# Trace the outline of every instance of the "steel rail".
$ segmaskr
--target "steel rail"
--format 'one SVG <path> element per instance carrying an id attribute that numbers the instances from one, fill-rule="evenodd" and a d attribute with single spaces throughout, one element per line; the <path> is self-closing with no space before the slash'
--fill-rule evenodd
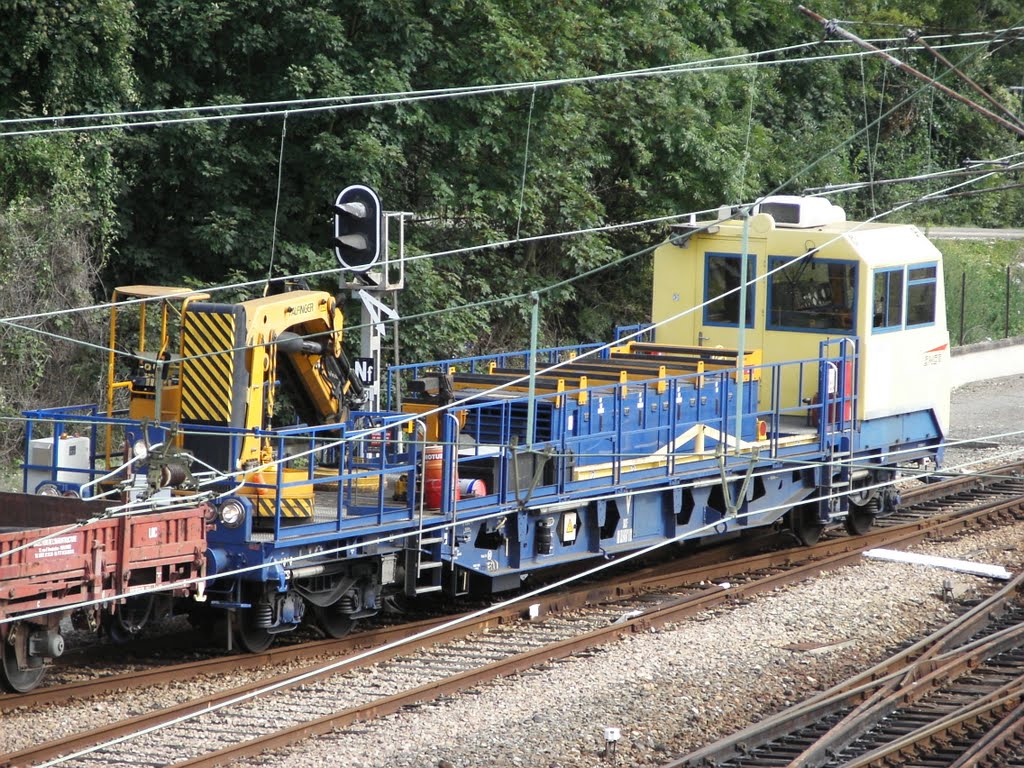
<path id="1" fill-rule="evenodd" d="M 769 590 L 856 561 L 863 551 L 874 545 L 868 544 L 857 550 L 841 553 L 747 583 L 725 589 L 713 588 L 696 595 L 688 596 L 611 626 L 594 630 L 578 637 L 547 646 L 430 684 L 363 706 L 358 706 L 201 756 L 175 764 L 175 768 L 209 768 L 256 755 L 268 749 L 281 748 L 313 736 L 325 733 L 361 720 L 367 720 L 397 711 L 403 707 L 438 698 L 490 680 L 516 673 L 532 666 L 611 642 L 629 634 L 675 622 L 733 599 Z M 898 543 L 914 542 L 924 535 L 920 530 L 910 530 L 903 533 Z M 996 506 L 1020 506 L 1020 501 L 1002 503 Z M 917 524 L 909 524 L 909 528 L 918 528 Z M 973 513 L 982 516 L 985 512 Z"/>
<path id="2" fill-rule="evenodd" d="M 536 599 L 540 616 L 572 610 L 588 605 L 631 597 L 656 589 L 676 588 L 684 584 L 725 579 L 743 573 L 792 565 L 794 561 L 828 557 L 838 553 L 853 551 L 869 540 L 876 546 L 887 545 L 893 532 L 927 528 L 928 521 L 919 521 L 867 533 L 868 538 L 824 540 L 809 547 L 801 546 L 748 556 L 723 562 L 723 558 L 746 549 L 764 548 L 771 538 L 743 540 L 732 547 L 715 549 L 687 556 L 686 562 L 674 561 L 644 568 L 626 577 L 574 588 L 567 592 Z M 24 694 L 0 694 L 0 713 L 25 707 L 52 704 L 191 678 L 345 653 L 380 645 L 455 618 L 447 617 L 406 623 L 401 626 L 358 633 L 342 639 L 319 641 L 271 649 L 262 653 L 233 655 L 164 666 L 37 689 Z M 957 491 L 963 483 L 955 480 L 923 487 L 907 499 L 933 500 Z M 511 607 L 494 614 L 502 622 L 514 621 L 521 617 L 523 608 Z M 704 565 L 691 565 L 695 561 L 705 560 Z"/>
<path id="3" fill-rule="evenodd" d="M 1024 625 L 1018 625 L 970 649 L 957 652 L 940 664 L 928 658 L 921 658 L 911 663 L 898 680 L 893 680 L 878 690 L 880 695 L 848 715 L 792 761 L 792 765 L 822 765 L 826 760 L 851 744 L 863 733 L 894 713 L 899 708 L 918 702 L 939 690 L 946 684 L 1000 653 L 1024 645 Z M 848 766 L 877 763 L 878 755 L 903 754 L 910 744 L 917 744 L 945 732 L 981 715 L 975 714 L 995 701 L 1005 702 L 1009 697 L 1022 694 L 1022 681 L 1018 680 L 1000 687 L 974 702 L 951 712 L 885 748 L 878 749 L 853 761 Z"/>
<path id="4" fill-rule="evenodd" d="M 195 677 L 278 664 L 372 647 L 402 636 L 400 627 L 359 633 L 338 640 L 323 640 L 272 649 L 262 653 L 233 655 L 164 666 L 37 689 L 24 694 L 0 694 L 0 713 L 26 707 L 53 704 Z M 651 589 L 676 586 L 689 580 L 695 582 L 727 578 L 741 572 L 776 567 L 794 551 L 800 559 L 822 556 L 850 548 L 845 539 L 820 542 L 812 547 L 797 547 L 723 563 L 723 559 L 766 547 L 772 536 L 767 535 L 762 539 L 745 539 L 730 546 L 687 555 L 684 563 L 674 561 L 642 569 L 623 580 L 608 580 L 596 585 L 585 585 L 561 594 L 535 600 L 539 605 L 540 615 L 579 608 L 585 605 L 637 595 Z M 1002 477 L 1011 478 L 1024 469 L 1024 462 L 1015 462 L 989 471 L 985 478 L 966 475 L 919 487 L 904 494 L 903 502 L 908 505 L 932 502 L 960 492 L 983 488 Z M 512 608 L 501 613 L 502 620 L 511 621 L 519 617 L 522 609 Z M 425 628 L 437 619 L 407 623 L 415 632 Z"/>
<path id="5" fill-rule="evenodd" d="M 1011 743 L 1024 738 L 1024 703 L 1009 712 L 955 762 L 949 768 L 967 768 L 983 764 L 987 761 L 993 762 L 998 754 L 1011 748 Z"/>
<path id="6" fill-rule="evenodd" d="M 62 702 L 197 677 L 351 652 L 387 643 L 459 617 L 455 614 L 404 623 L 394 627 L 371 629 L 338 639 L 327 639 L 269 649 L 261 653 L 245 653 L 164 666 L 37 689 L 24 694 L 0 694 L 0 713 L 21 708 Z M 677 560 L 639 569 L 625 578 L 619 576 L 594 584 L 585 584 L 565 592 L 533 600 L 539 607 L 539 616 L 576 609 L 588 605 L 631 597 L 661 586 L 728 577 L 738 572 L 772 566 L 772 558 L 787 558 L 786 550 L 770 554 L 749 555 L 723 563 L 722 558 L 763 548 L 770 542 L 750 538 L 727 548 L 718 548 L 687 556 L 685 564 Z M 522 607 L 511 607 L 491 614 L 501 623 L 518 620 L 523 614 Z M 478 630 L 484 625 L 466 625 Z M 809 552 L 807 548 L 796 549 Z"/>
<path id="7" fill-rule="evenodd" d="M 819 556 L 804 565 L 745 584 L 724 589 L 718 586 L 673 601 L 671 605 L 653 610 L 615 626 L 582 636 L 591 647 L 632 632 L 678 620 L 744 595 L 772 589 L 788 582 L 801 580 L 825 570 L 856 562 L 864 550 L 883 545 L 898 547 L 909 546 L 931 536 L 967 529 L 975 522 L 1020 509 L 1021 500 L 991 502 L 971 512 L 957 512 L 874 532 L 861 537 L 822 542 L 817 546 L 747 558 L 718 566 L 727 568 L 729 573 L 791 566 L 794 554 Z M 126 735 L 163 721 L 200 711 L 266 686 L 286 681 L 298 673 L 291 672 L 268 680 L 259 681 L 70 737 L 23 750 L 0 757 L 0 767 L 52 759 L 62 754 Z M 658 573 L 660 566 L 638 576 L 639 591 L 676 587 L 710 575 L 712 566 L 673 573 Z M 451 640 L 507 621 L 522 612 L 522 608 L 510 608 L 500 614 L 493 614 L 463 626 L 453 627 L 417 643 L 414 648 Z M 407 646 L 388 650 L 326 672 L 322 676 L 339 674 L 357 667 L 379 662 L 409 652 L 413 648 Z M 585 603 L 620 597 L 621 584 L 579 590 Z M 566 595 L 552 597 L 552 605 L 560 609 L 565 606 Z"/>
<path id="8" fill-rule="evenodd" d="M 847 746 L 865 728 L 891 714 L 898 704 L 914 701 L 935 690 L 928 684 L 945 682 L 976 665 L 979 660 L 1024 645 L 1024 625 L 1013 626 L 959 647 L 955 646 L 978 632 L 1024 593 L 1024 576 L 1023 572 L 989 598 L 922 640 L 866 671 L 835 686 L 779 714 L 663 765 L 667 768 L 715 764 L 740 756 L 848 707 L 855 708 L 792 761 L 793 765 L 820 765 L 822 760 Z"/>
<path id="9" fill-rule="evenodd" d="M 876 546 L 876 538 L 888 536 L 890 546 L 907 546 L 928 536 L 926 520 L 853 540 L 861 545 L 752 582 L 727 588 L 713 587 L 696 594 L 683 597 L 612 626 L 590 631 L 583 635 L 501 661 L 367 705 L 356 707 L 233 746 L 178 764 L 191 767 L 216 765 L 256 754 L 270 748 L 278 748 L 310 736 L 360 720 L 370 719 L 425 700 L 433 699 L 481 682 L 521 671 L 528 666 L 564 656 L 616 640 L 625 635 L 674 622 L 734 599 L 769 590 L 859 560 L 862 551 Z M 1008 508 L 1020 509 L 1021 500 L 997 502 L 968 514 L 969 518 L 980 519 L 993 514 L 1001 514 Z M 931 523 L 936 531 L 960 530 L 964 524 L 963 519 L 948 519 Z"/>
<path id="10" fill-rule="evenodd" d="M 973 725 L 976 726 L 986 718 L 991 719 L 1002 718 L 1007 713 L 1020 707 L 1024 702 L 1024 689 L 1019 689 L 993 700 L 988 700 L 961 712 L 955 717 L 945 718 L 893 741 L 885 746 L 867 753 L 858 758 L 845 762 L 842 768 L 867 768 L 880 765 L 893 765 L 899 757 L 904 757 L 945 738 L 953 736 L 963 736 L 963 732 Z"/>

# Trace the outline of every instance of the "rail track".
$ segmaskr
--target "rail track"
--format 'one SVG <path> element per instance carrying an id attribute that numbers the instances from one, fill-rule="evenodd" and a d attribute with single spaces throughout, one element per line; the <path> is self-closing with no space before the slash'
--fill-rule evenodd
<path id="1" fill-rule="evenodd" d="M 720 766 L 724 768 L 761 768 L 765 766 L 842 766 L 846 768 L 899 765 L 960 767 L 992 765 L 1024 765 L 1024 573 L 995 594 L 926 639 L 884 661 L 872 669 L 759 724 L 666 764 L 665 768 Z"/>
<path id="2" fill-rule="evenodd" d="M 45 687 L 23 694 L 0 694 L 0 712 L 94 696 L 169 682 L 347 654 L 407 637 L 452 619 L 447 615 L 383 628 L 378 627 L 337 640 L 319 640 L 280 646 L 258 654 L 223 655 L 180 663 L 167 663 L 169 644 L 158 638 L 154 645 L 164 661 L 126 672 Z M 777 535 L 741 540 L 724 546 L 687 555 L 684 560 L 671 560 L 633 572 L 583 584 L 572 589 L 532 600 L 541 616 L 605 601 L 637 596 L 654 589 L 725 579 L 848 551 L 852 545 L 848 536 L 835 534 L 812 547 L 784 547 L 786 537 Z M 1015 476 L 1024 470 L 1024 463 L 1018 462 L 990 471 L 985 478 L 966 476 L 917 488 L 905 495 L 900 512 L 879 521 L 879 530 L 927 520 L 939 514 L 973 509 L 981 504 L 991 504 L 1024 493 L 1024 482 Z M 522 606 L 513 606 L 464 625 L 467 633 L 518 620 L 523 614 Z M 100 646 L 101 665 L 108 664 L 113 648 Z M 135 664 L 145 663 L 145 656 L 136 654 Z M 86 665 L 88 655 L 78 662 Z"/>
<path id="3" fill-rule="evenodd" d="M 633 632 L 671 622 L 738 598 L 776 587 L 858 559 L 865 548 L 907 546 L 925 538 L 968 528 L 980 521 L 1018 516 L 1024 484 L 1009 476 L 965 492 L 955 481 L 925 487 L 904 498 L 914 505 L 934 505 L 937 499 L 958 493 L 957 506 L 972 508 L 942 515 L 912 506 L 903 514 L 911 520 L 860 537 L 825 540 L 815 546 L 678 570 L 678 564 L 665 564 L 645 569 L 619 584 L 592 585 L 534 602 L 546 620 L 522 629 L 513 624 L 524 608 L 514 605 L 494 615 L 430 620 L 421 626 L 395 628 L 391 631 L 421 638 L 411 645 L 392 644 L 362 654 L 239 687 L 64 739 L 0 757 L 0 765 L 26 765 L 76 751 L 91 750 L 67 765 L 132 764 L 215 765 L 397 710 L 587 649 Z M 343 641 L 326 641 L 301 650 L 294 648 L 244 658 L 256 665 L 298 654 L 346 653 L 370 640 L 353 636 Z M 149 673 L 150 678 L 209 672 L 225 661 L 237 670 L 237 660 L 225 659 L 167 668 Z M 625 605 L 599 607 L 579 616 L 553 616 L 557 612 L 626 596 L 643 596 Z M 736 577 L 748 574 L 730 588 L 696 586 L 717 579 Z M 147 730 L 127 748 L 120 740 Z M 426 629 L 447 624 L 442 632 L 427 638 Z M 55 696 L 53 689 L 36 692 L 42 701 Z M 453 644 L 437 650 L 435 643 Z"/>

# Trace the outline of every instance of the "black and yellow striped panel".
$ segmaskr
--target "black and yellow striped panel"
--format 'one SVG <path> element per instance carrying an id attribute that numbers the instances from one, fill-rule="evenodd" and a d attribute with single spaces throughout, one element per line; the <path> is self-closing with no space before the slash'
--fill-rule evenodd
<path id="1" fill-rule="evenodd" d="M 281 514 L 283 518 L 311 518 L 313 514 L 313 505 L 311 499 L 303 499 L 283 498 L 281 502 Z M 257 497 L 254 513 L 256 517 L 273 517 L 275 513 L 275 501 L 273 497 Z"/>
<path id="2" fill-rule="evenodd" d="M 229 425 L 231 421 L 232 384 L 234 369 L 235 315 L 225 313 L 204 313 L 188 312 L 185 317 L 182 333 L 183 360 L 181 377 L 182 381 L 181 411 L 183 420 L 210 424 Z"/>

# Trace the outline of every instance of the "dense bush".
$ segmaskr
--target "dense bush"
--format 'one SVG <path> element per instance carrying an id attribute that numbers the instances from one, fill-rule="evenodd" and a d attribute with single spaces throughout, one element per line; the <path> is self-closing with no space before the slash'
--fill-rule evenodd
<path id="1" fill-rule="evenodd" d="M 104 342 L 104 328 L 95 315 L 78 313 L 60 314 L 61 310 L 90 305 L 96 282 L 95 248 L 88 240 L 94 228 L 88 213 L 64 204 L 59 208 L 21 204 L 9 206 L 0 216 L 0 306 L 7 320 L 0 327 L 0 463 L 19 454 L 24 428 L 19 416 L 25 409 L 95 400 L 99 392 L 100 361 L 106 358 L 96 351 Z M 75 342 L 82 339 L 95 347 L 87 347 Z"/>

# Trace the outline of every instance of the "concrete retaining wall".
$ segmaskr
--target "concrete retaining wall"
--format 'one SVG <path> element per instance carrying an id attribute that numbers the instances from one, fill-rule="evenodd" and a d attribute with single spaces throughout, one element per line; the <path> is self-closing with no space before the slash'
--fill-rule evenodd
<path id="1" fill-rule="evenodd" d="M 951 348 L 951 383 L 953 387 L 977 381 L 1024 373 L 1024 337 L 1013 338 L 983 342 Z"/>

